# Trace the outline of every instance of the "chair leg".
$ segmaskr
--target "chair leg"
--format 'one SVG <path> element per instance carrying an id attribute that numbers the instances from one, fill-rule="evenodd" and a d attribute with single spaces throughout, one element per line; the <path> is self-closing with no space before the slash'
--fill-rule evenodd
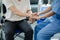
<path id="1" fill-rule="evenodd" d="M 24 37 L 20 35 L 19 34 L 18 32 L 14 37 L 15 39 L 17 35 L 19 37 L 23 39 L 24 39 Z"/>
<path id="2" fill-rule="evenodd" d="M 24 37 L 20 35 L 17 36 L 21 38 L 24 39 Z"/>

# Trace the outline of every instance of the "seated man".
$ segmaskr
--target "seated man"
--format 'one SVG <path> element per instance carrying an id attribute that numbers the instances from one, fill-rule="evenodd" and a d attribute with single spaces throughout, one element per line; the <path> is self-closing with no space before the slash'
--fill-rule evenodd
<path id="1" fill-rule="evenodd" d="M 32 17 L 32 13 L 30 5 L 30 0 L 3 0 L 3 3 L 6 7 L 7 11 L 5 15 L 6 19 L 5 17 L 4 29 L 5 35 L 6 40 L 14 40 L 14 38 L 15 30 L 18 29 L 24 32 L 25 33 L 25 37 L 24 40 L 33 40 L 33 31 L 30 25 L 31 24 L 28 24 L 26 20 L 25 21 L 26 17 L 32 18 L 30 17 Z"/>

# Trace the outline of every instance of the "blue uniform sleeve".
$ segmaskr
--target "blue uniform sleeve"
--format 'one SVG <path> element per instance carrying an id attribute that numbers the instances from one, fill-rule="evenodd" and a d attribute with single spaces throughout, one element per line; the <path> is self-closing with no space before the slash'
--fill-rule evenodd
<path id="1" fill-rule="evenodd" d="M 60 2 L 58 2 L 53 5 L 52 6 L 52 11 L 58 14 L 60 14 Z"/>

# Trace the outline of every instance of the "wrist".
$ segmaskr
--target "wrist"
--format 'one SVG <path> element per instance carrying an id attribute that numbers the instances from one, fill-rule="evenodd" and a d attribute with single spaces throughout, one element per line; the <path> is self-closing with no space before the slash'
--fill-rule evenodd
<path id="1" fill-rule="evenodd" d="M 41 14 L 44 14 L 44 12 L 38 12 L 39 16 Z"/>
<path id="2" fill-rule="evenodd" d="M 39 16 L 40 19 L 44 17 L 43 16 Z"/>
<path id="3" fill-rule="evenodd" d="M 44 16 L 39 16 L 40 19 L 45 18 L 47 17 Z"/>
<path id="4" fill-rule="evenodd" d="M 28 14 L 25 16 L 30 17 L 31 17 L 31 14 Z"/>

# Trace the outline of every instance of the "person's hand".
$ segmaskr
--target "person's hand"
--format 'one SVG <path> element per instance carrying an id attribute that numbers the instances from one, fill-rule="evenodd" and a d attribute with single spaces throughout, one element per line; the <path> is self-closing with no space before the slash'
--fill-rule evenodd
<path id="1" fill-rule="evenodd" d="M 38 13 L 32 13 L 30 17 L 30 18 L 34 19 L 38 19 L 39 17 L 40 16 L 36 14 Z"/>
<path id="2" fill-rule="evenodd" d="M 29 18 L 30 23 L 34 23 L 35 21 L 35 19 L 31 18 Z"/>
<path id="3" fill-rule="evenodd" d="M 32 14 L 29 19 L 30 22 L 33 23 L 35 22 L 35 19 L 31 18 L 37 14 L 33 13 Z"/>
<path id="4" fill-rule="evenodd" d="M 36 20 L 40 19 L 40 16 L 36 14 L 31 14 L 33 15 L 29 18 L 34 19 L 38 19 Z"/>
<path id="5" fill-rule="evenodd" d="M 36 12 L 37 15 L 43 14 L 40 12 Z"/>
<path id="6" fill-rule="evenodd" d="M 39 16 L 38 13 L 39 12 L 36 12 L 31 15 L 35 16 Z"/>
<path id="7" fill-rule="evenodd" d="M 29 18 L 29 22 L 30 20 L 33 24 L 35 21 L 36 20 L 40 19 L 40 18 L 39 14 L 38 16 L 37 13 L 32 13 Z"/>
<path id="8" fill-rule="evenodd" d="M 40 19 L 40 16 L 33 16 L 32 19 L 36 19 L 36 20 Z"/>

